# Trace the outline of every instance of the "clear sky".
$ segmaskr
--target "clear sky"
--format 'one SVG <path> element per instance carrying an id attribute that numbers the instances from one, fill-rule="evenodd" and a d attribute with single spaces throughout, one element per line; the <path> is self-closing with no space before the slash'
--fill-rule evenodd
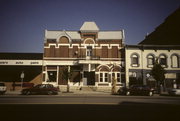
<path id="1" fill-rule="evenodd" d="M 43 52 L 43 48 L 44 34 L 45 29 L 50 30 L 73 30 L 78 31 L 82 25 L 84 21 L 95 21 L 98 26 L 101 30 L 120 30 L 124 29 L 126 38 L 125 41 L 126 44 L 137 44 L 142 41 L 147 33 L 151 33 L 154 29 L 164 21 L 164 19 L 179 7 L 180 7 L 180 0 L 0 0 L 0 52 L 37 52 L 35 53 Z"/>

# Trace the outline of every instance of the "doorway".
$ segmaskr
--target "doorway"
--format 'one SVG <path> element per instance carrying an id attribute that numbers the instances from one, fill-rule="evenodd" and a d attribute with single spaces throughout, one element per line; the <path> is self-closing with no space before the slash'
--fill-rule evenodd
<path id="1" fill-rule="evenodd" d="M 85 71 L 84 74 L 84 78 L 88 79 L 87 80 L 87 85 L 95 85 L 95 72 L 89 72 Z"/>

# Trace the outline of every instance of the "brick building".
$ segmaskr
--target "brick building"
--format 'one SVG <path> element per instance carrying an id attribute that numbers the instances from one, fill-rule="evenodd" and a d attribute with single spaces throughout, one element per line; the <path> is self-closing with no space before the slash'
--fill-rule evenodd
<path id="1" fill-rule="evenodd" d="M 124 30 L 114 31 L 100 31 L 98 27 L 95 22 L 84 22 L 79 31 L 68 31 L 62 30 L 64 31 L 45 30 L 44 52 L 43 61 L 43 83 L 50 83 L 61 86 L 69 84 L 72 87 L 90 86 L 95 87 L 111 87 L 112 79 L 114 76 L 117 80 L 117 87 L 120 83 L 125 81 L 124 76 L 124 70 L 122 66 L 124 61 L 123 53 L 122 52 L 124 44 Z M 71 75 L 69 81 L 63 78 L 63 70 L 68 68 Z"/>

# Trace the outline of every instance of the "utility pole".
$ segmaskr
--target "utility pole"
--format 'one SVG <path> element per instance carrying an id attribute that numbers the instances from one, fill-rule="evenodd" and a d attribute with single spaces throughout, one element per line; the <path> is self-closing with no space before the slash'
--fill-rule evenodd
<path id="1" fill-rule="evenodd" d="M 21 90 L 23 87 L 23 80 L 25 75 L 23 71 L 22 72 L 20 76 L 21 80 Z"/>

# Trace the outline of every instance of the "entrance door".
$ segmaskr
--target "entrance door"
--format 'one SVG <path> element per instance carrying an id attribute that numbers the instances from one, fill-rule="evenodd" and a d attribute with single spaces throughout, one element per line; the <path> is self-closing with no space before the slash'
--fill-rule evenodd
<path id="1" fill-rule="evenodd" d="M 84 72 L 84 78 L 87 78 L 87 85 L 95 85 L 95 72 Z"/>

